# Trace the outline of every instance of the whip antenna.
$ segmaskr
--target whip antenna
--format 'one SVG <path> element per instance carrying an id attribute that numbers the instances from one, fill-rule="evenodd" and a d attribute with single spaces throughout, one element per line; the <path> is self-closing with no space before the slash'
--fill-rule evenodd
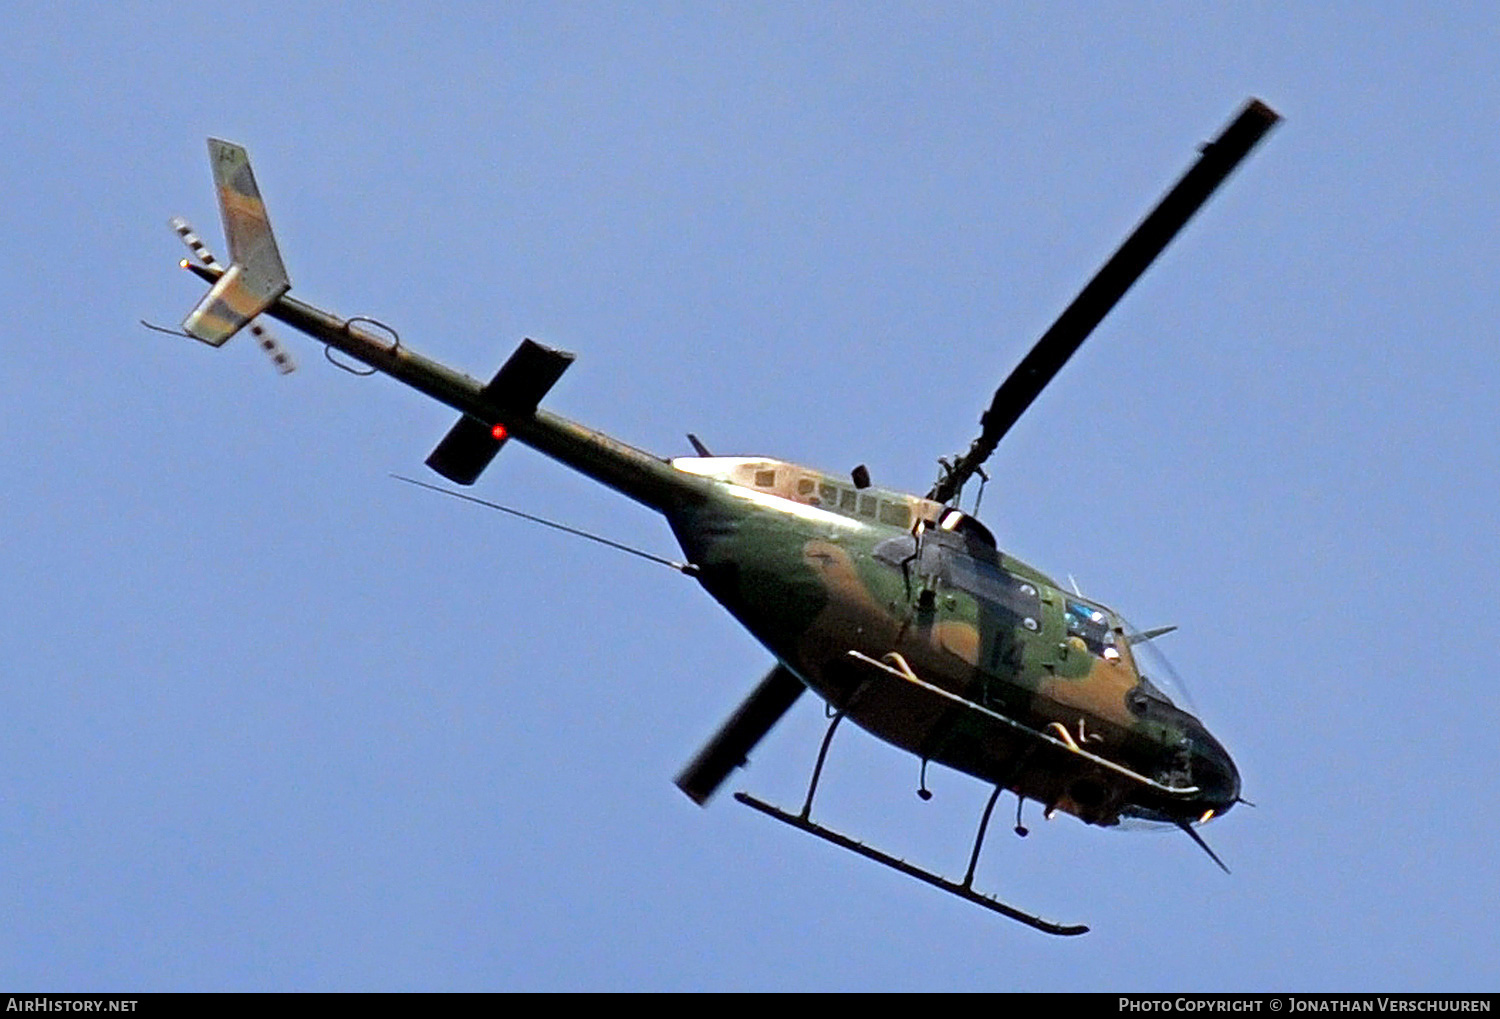
<path id="1" fill-rule="evenodd" d="M 449 489 L 397 474 L 391 474 L 394 479 L 435 492 L 473 503 L 496 510 L 567 533 L 578 536 L 668 567 L 690 576 L 698 574 L 698 567 L 694 564 L 675 561 L 578 529 L 492 502 Z"/>

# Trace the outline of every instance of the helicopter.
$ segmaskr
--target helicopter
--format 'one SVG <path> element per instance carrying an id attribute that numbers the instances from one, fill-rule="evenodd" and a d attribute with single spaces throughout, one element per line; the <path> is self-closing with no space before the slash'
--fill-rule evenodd
<path id="1" fill-rule="evenodd" d="M 1021 807 L 1029 800 L 1098 827 L 1142 820 L 1179 828 L 1227 872 L 1196 828 L 1242 803 L 1240 774 L 1225 747 L 1171 694 L 1173 677 L 1153 642 L 1174 627 L 1138 631 L 1113 610 L 999 549 L 992 531 L 957 505 L 965 485 L 977 475 L 1005 435 L 1132 285 L 1281 117 L 1259 99 L 1250 99 L 1117 249 L 998 388 L 967 451 L 939 461 L 938 480 L 924 496 L 875 486 L 863 464 L 845 477 L 766 456 L 717 456 L 690 433 L 694 456 L 660 457 L 540 407 L 576 355 L 525 338 L 487 383 L 412 351 L 386 324 L 364 316 L 345 318 L 295 298 L 245 148 L 211 137 L 207 146 L 232 263 L 225 269 L 180 218 L 172 226 L 198 257 L 180 262 L 211 287 L 182 323 L 182 333 L 217 348 L 247 326 L 283 372 L 292 363 L 257 320 L 267 315 L 323 343 L 329 361 L 356 374 L 383 373 L 461 413 L 424 463 L 456 486 L 472 486 L 510 440 L 521 442 L 663 515 L 686 558 L 680 563 L 652 556 L 694 578 L 772 654 L 775 664 L 675 779 L 692 801 L 703 806 L 808 689 L 824 701 L 830 718 L 800 812 L 791 812 L 739 791 L 735 799 L 767 816 L 1044 933 L 1077 936 L 1090 928 L 1042 918 L 973 888 L 975 870 L 994 808 L 1004 790 L 1017 796 L 1016 833 L 1025 836 Z M 927 800 L 926 767 L 934 761 L 992 785 L 962 881 L 954 881 L 813 821 L 812 804 L 833 736 L 844 718 L 921 761 L 920 797 Z M 413 482 L 478 502 L 456 490 Z"/>

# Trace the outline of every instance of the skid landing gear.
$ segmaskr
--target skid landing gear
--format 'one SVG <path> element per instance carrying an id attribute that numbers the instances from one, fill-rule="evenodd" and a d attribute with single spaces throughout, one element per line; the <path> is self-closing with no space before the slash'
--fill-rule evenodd
<path id="1" fill-rule="evenodd" d="M 971 883 L 991 816 L 1002 789 L 996 786 L 985 807 L 963 881 L 958 883 L 854 840 L 838 832 L 815 823 L 810 818 L 812 802 L 833 734 L 843 717 L 841 712 L 835 715 L 822 743 L 804 804 L 799 814 L 791 814 L 743 792 L 735 792 L 735 799 L 777 820 L 909 876 L 915 878 L 972 903 L 1045 933 L 1064 936 L 1079 935 L 1089 931 L 1088 926 L 1062 924 L 1028 913 L 974 890 Z"/>

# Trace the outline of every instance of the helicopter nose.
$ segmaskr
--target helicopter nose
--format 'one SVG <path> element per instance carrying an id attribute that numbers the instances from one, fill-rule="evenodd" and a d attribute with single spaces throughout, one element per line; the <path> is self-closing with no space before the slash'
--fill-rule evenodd
<path id="1" fill-rule="evenodd" d="M 1193 774 L 1194 782 L 1201 790 L 1196 802 L 1202 808 L 1204 818 L 1223 814 L 1239 800 L 1241 785 L 1239 773 L 1232 759 L 1221 743 L 1204 728 L 1194 734 Z"/>

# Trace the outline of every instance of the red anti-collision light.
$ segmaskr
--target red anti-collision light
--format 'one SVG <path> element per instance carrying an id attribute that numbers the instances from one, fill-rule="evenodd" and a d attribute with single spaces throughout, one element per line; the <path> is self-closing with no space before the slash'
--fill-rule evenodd
<path id="1" fill-rule="evenodd" d="M 492 428 L 491 433 L 494 439 L 498 441 L 502 441 L 506 439 L 508 435 L 508 431 L 504 425 L 500 423 L 496 423 Z"/>

